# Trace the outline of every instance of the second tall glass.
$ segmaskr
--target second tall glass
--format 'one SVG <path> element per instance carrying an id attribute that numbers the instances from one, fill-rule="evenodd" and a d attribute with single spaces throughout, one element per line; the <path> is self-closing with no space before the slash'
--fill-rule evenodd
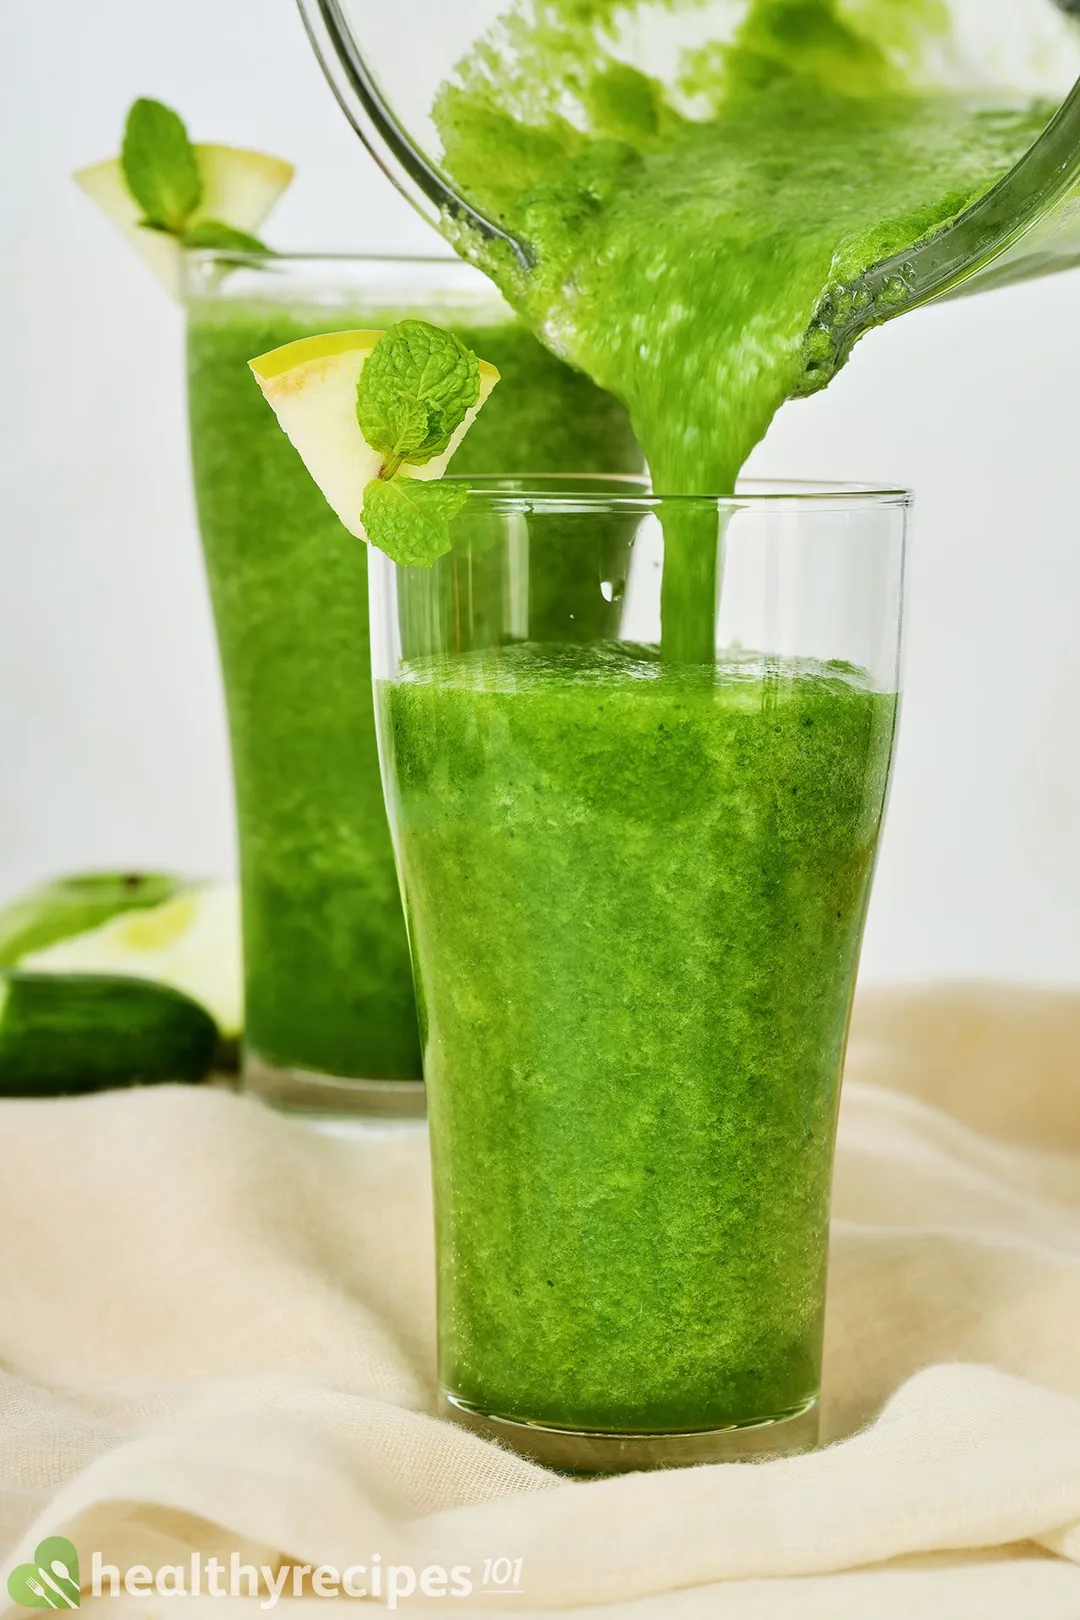
<path id="1" fill-rule="evenodd" d="M 189 256 L 187 283 L 190 424 L 196 491 L 228 707 L 237 805 L 244 933 L 246 1010 L 245 1085 L 282 1105 L 315 1111 L 417 1113 L 423 1110 L 420 1051 L 406 937 L 380 785 L 371 697 L 365 549 L 337 522 L 263 399 L 246 363 L 260 353 L 311 333 L 353 327 L 380 329 L 408 315 L 449 326 L 503 374 L 497 406 L 483 413 L 454 461 L 457 473 L 637 470 L 642 459 L 624 410 L 611 398 L 549 354 L 514 317 L 486 277 L 458 260 L 278 256 L 263 259 L 208 252 Z M 543 586 L 556 612 L 576 587 L 563 559 L 553 555 Z M 580 634 L 589 635 L 589 604 L 581 603 Z"/>

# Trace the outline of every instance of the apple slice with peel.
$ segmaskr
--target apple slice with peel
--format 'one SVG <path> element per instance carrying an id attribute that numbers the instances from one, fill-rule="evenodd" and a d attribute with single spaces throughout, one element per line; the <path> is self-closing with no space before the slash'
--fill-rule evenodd
<path id="1" fill-rule="evenodd" d="M 146 978 L 172 986 L 206 1006 L 226 1038 L 238 1038 L 243 1024 L 242 955 L 239 894 L 235 884 L 218 881 L 194 885 L 154 906 L 126 911 L 95 927 L 25 955 L 18 962 L 19 969 L 50 974 L 81 973 L 104 974 Z"/>
<path id="2" fill-rule="evenodd" d="M 384 334 L 380 331 L 351 330 L 299 339 L 248 362 L 265 396 L 316 484 L 347 530 L 359 540 L 368 540 L 361 521 L 365 487 L 378 476 L 384 457 L 364 439 L 357 417 L 357 383 L 369 356 Z M 445 452 L 425 463 L 401 465 L 398 475 L 424 481 L 440 478 L 500 377 L 495 367 L 480 360 L 480 396 L 455 431 Z"/>
<path id="3" fill-rule="evenodd" d="M 293 177 L 293 165 L 261 152 L 220 145 L 196 144 L 193 148 L 203 184 L 202 200 L 188 222 L 192 227 L 211 219 L 251 234 L 257 231 Z M 139 225 L 144 213 L 128 189 L 119 157 L 84 168 L 72 176 L 80 187 L 116 225 L 176 300 L 183 299 L 183 249 L 175 237 Z"/>

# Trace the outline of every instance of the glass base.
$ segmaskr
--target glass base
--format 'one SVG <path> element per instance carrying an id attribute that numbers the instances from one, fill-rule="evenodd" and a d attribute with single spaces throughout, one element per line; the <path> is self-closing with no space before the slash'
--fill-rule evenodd
<path id="1" fill-rule="evenodd" d="M 440 1394 L 440 1413 L 482 1437 L 497 1442 L 544 1467 L 575 1475 L 609 1475 L 627 1472 L 753 1460 L 790 1455 L 813 1450 L 819 1441 L 819 1403 L 816 1397 L 802 1408 L 766 1421 L 693 1432 L 645 1433 L 607 1433 L 565 1429 L 520 1422 L 480 1412 L 443 1389 Z"/>
<path id="2" fill-rule="evenodd" d="M 328 1122 L 363 1119 L 414 1120 L 426 1117 L 426 1101 L 423 1081 L 350 1079 L 296 1068 L 282 1068 L 267 1062 L 254 1053 L 245 1050 L 241 1066 L 240 1089 L 254 1094 L 275 1108 Z"/>

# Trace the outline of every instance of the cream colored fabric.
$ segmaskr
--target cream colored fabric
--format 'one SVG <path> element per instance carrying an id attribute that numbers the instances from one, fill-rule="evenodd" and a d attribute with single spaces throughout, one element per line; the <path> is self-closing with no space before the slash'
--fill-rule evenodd
<path id="1" fill-rule="evenodd" d="M 226 1092 L 167 1088 L 74 1101 L 0 1104 L 0 1534 L 11 1564 L 30 1557 L 43 1535 L 68 1534 L 88 1577 L 91 1548 L 119 1567 L 181 1565 L 193 1552 L 267 1565 L 468 1566 L 479 1573 L 487 1559 L 521 1559 L 520 1593 L 493 1588 L 399 1605 L 458 1615 L 551 1613 L 744 1620 L 999 1620 L 1077 1620 L 1080 1615 L 1080 996 L 986 989 L 866 995 L 853 1033 L 838 1152 L 824 1403 L 828 1447 L 798 1459 L 568 1484 L 428 1416 L 434 1394 L 432 1256 L 426 1144 L 421 1132 L 353 1141 L 322 1135 Z M 259 1613 L 260 1597 L 83 1599 L 131 1616 Z M 283 1613 L 313 1620 L 330 1601 L 308 1594 L 280 1600 Z"/>

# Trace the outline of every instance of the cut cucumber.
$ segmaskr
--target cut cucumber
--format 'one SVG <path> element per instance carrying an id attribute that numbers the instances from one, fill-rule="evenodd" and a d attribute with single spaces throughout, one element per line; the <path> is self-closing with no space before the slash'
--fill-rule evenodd
<path id="1" fill-rule="evenodd" d="M 16 1097 L 72 1095 L 117 1087 L 171 1081 L 199 1081 L 211 1071 L 218 1042 L 218 1029 L 207 1011 L 191 998 L 167 986 L 127 977 L 90 974 L 41 974 L 10 970 L 0 972 L 0 1096 Z"/>
<path id="2" fill-rule="evenodd" d="M 0 966 L 13 966 L 27 954 L 95 928 L 121 913 L 160 905 L 184 891 L 191 884 L 169 873 L 80 873 L 39 885 L 0 909 Z"/>

